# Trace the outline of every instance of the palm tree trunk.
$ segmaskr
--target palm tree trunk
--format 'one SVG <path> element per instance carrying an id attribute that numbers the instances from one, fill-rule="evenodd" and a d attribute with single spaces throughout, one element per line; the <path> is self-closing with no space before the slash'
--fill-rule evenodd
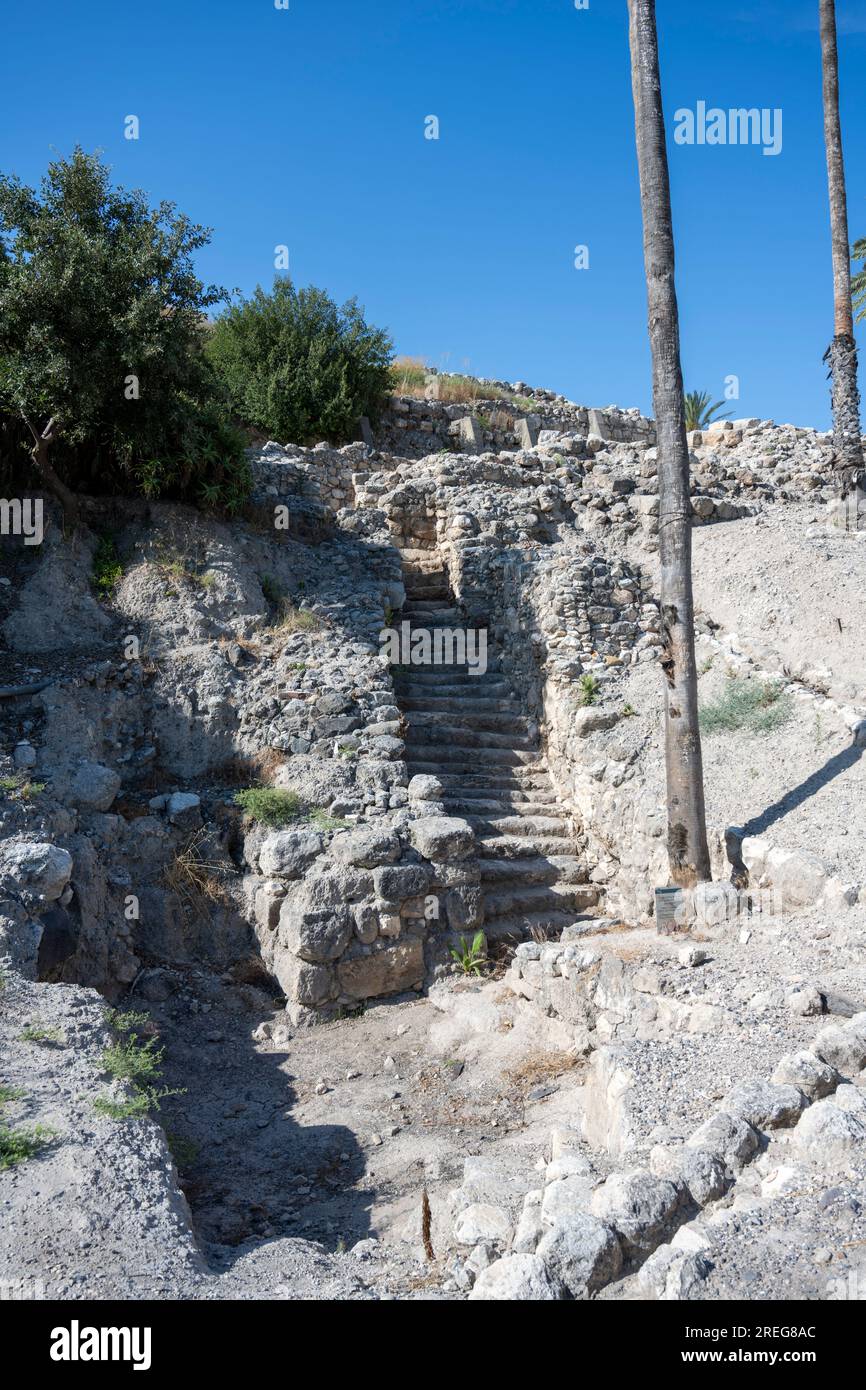
<path id="1" fill-rule="evenodd" d="M 830 367 L 834 447 L 836 451 L 836 464 L 845 492 L 852 487 L 864 463 L 861 437 L 856 342 L 854 337 L 847 202 L 839 105 L 838 53 L 835 0 L 819 0 L 822 62 L 824 126 L 830 209 L 834 295 L 834 338 L 824 357 Z"/>
<path id="2" fill-rule="evenodd" d="M 633 88 L 653 372 L 653 395 L 658 444 L 659 522 L 668 824 L 668 851 L 672 883 L 686 888 L 711 877 L 706 828 L 701 745 L 699 732 L 691 567 L 691 503 L 677 304 L 674 273 L 675 259 L 666 142 L 662 104 L 654 0 L 628 0 Z"/>

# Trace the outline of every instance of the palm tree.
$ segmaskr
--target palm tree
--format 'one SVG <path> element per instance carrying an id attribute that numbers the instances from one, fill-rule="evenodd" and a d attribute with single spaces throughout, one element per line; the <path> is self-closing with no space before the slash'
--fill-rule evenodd
<path id="1" fill-rule="evenodd" d="M 717 414 L 724 402 L 711 403 L 710 393 L 694 391 L 685 394 L 684 402 L 685 406 L 685 421 L 687 431 L 705 429 L 716 419 L 725 419 L 730 417 L 730 411 L 722 415 Z"/>
<path id="2" fill-rule="evenodd" d="M 691 568 L 691 502 L 677 303 L 674 275 L 675 256 L 654 0 L 628 0 L 632 75 L 653 375 L 653 396 L 658 445 L 660 553 L 668 829 L 668 853 L 673 884 L 688 888 L 711 877 L 706 828 L 701 747 L 699 730 Z"/>
<path id="3" fill-rule="evenodd" d="M 866 237 L 856 242 L 853 247 L 853 259 L 864 262 L 864 268 L 857 272 L 852 278 L 852 302 L 855 313 L 855 320 L 860 321 L 866 320 Z"/>
<path id="4" fill-rule="evenodd" d="M 862 472 L 863 464 L 857 373 L 857 350 L 853 330 L 853 313 L 846 188 L 839 108 L 839 78 L 835 0 L 819 0 L 823 87 L 824 129 L 829 192 L 834 292 L 834 338 L 825 355 L 830 370 L 834 444 L 843 492 L 849 491 Z"/>

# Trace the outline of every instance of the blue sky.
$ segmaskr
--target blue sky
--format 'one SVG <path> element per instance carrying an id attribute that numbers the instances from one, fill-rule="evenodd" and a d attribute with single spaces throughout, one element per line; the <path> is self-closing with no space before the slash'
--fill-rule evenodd
<path id="1" fill-rule="evenodd" d="M 398 351 L 426 357 L 433 365 L 552 387 L 585 404 L 650 406 L 650 378 L 625 0 L 593 0 L 581 11 L 569 0 L 294 0 L 282 11 L 269 0 L 84 0 L 77 6 L 61 0 L 6 0 L 0 74 L 0 167 L 35 183 L 53 152 L 102 149 L 119 182 L 171 200 L 215 233 L 199 264 L 202 277 L 247 291 L 274 278 L 274 246 L 287 244 L 295 282 L 322 286 L 340 300 L 356 294 L 372 321 L 391 328 Z M 686 384 L 720 395 L 730 374 L 741 381 L 736 413 L 828 427 L 829 401 L 821 355 L 832 334 L 832 290 L 822 129 L 817 0 L 773 0 L 729 5 L 660 0 L 657 6 L 669 137 L 678 107 L 763 107 L 783 110 L 783 151 L 769 158 L 757 146 L 670 146 Z M 852 241 L 866 234 L 866 0 L 837 0 Z M 124 139 L 124 117 L 140 118 L 139 140 Z M 573 268 L 577 244 L 589 246 L 589 270 Z M 423 138 L 428 115 L 440 120 L 439 141 Z"/>

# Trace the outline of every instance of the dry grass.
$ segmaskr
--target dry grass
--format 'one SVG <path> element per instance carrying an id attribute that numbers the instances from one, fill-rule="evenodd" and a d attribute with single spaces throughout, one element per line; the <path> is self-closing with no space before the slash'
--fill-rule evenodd
<path id="1" fill-rule="evenodd" d="M 297 632 L 311 632 L 319 630 L 322 626 L 321 618 L 309 609 L 300 609 L 287 600 L 282 600 L 279 606 L 279 613 L 272 630 L 275 634 L 287 636 Z"/>
<path id="2" fill-rule="evenodd" d="M 166 886 L 177 895 L 188 914 L 201 920 L 209 920 L 211 906 L 224 904 L 229 900 L 225 879 L 225 864 L 209 862 L 206 856 L 207 831 L 202 828 L 195 832 L 164 871 L 163 879 Z"/>
<path id="3" fill-rule="evenodd" d="M 419 396 L 423 398 L 428 374 L 428 370 L 425 359 L 418 357 L 406 356 L 398 356 L 392 364 L 392 389 L 396 395 Z"/>
<path id="4" fill-rule="evenodd" d="M 583 1060 L 570 1053 L 558 1052 L 540 1052 L 531 1054 L 520 1063 L 504 1072 L 504 1076 L 509 1085 L 522 1091 L 528 1091 L 537 1085 L 556 1078 L 573 1069 Z"/>
<path id="5" fill-rule="evenodd" d="M 236 753 L 214 770 L 214 780 L 229 785 L 247 787 L 253 782 L 259 782 L 269 786 L 273 785 L 279 772 L 286 764 L 286 755 L 273 748 L 265 748 L 252 753 Z"/>

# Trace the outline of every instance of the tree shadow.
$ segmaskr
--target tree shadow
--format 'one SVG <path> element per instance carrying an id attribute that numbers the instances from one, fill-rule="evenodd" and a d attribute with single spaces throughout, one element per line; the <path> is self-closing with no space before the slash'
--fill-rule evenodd
<path id="1" fill-rule="evenodd" d="M 317 1241 L 332 1250 L 368 1237 L 373 1193 L 360 1187 L 367 1161 L 355 1135 L 346 1125 L 302 1125 L 292 1116 L 298 1100 L 295 1078 L 285 1069 L 291 1044 L 269 1052 L 258 1049 L 252 1035 L 257 1023 L 273 1012 L 227 1012 L 217 1004 L 208 1015 L 165 1016 L 165 1083 L 184 1088 L 184 1093 L 164 1101 L 158 1119 L 168 1136 L 179 1172 L 180 1185 L 190 1206 L 196 1236 L 209 1263 L 222 1272 L 253 1245 L 288 1237 Z"/>
<path id="2" fill-rule="evenodd" d="M 855 765 L 861 758 L 866 749 L 853 743 L 827 760 L 821 768 L 814 772 L 768 807 L 759 815 L 750 819 L 742 828 L 743 838 L 761 835 L 791 812 L 822 790 L 837 777 Z"/>

